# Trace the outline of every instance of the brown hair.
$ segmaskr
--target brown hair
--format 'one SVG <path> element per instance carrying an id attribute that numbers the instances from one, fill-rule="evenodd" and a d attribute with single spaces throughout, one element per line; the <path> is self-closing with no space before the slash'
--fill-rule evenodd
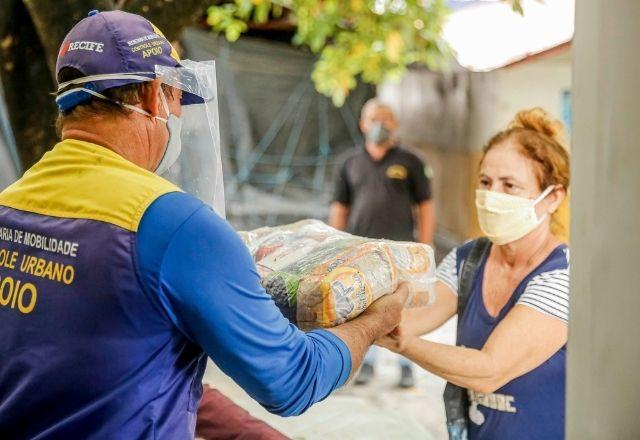
<path id="1" fill-rule="evenodd" d="M 498 133 L 491 138 L 484 148 L 481 163 L 488 151 L 497 145 L 509 140 L 515 141 L 524 155 L 536 163 L 535 173 L 541 190 L 553 185 L 561 185 L 568 191 L 570 180 L 570 159 L 568 150 L 564 145 L 564 132 L 562 123 L 554 118 L 540 107 L 519 111 L 504 131 Z M 560 239 L 568 240 L 569 225 L 567 224 L 568 212 L 568 197 L 566 197 L 562 204 L 552 216 L 552 230 Z"/>

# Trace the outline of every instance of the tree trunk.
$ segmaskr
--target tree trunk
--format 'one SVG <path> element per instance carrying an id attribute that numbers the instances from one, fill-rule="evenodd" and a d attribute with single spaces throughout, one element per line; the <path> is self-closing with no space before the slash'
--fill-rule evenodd
<path id="1" fill-rule="evenodd" d="M 55 104 L 50 93 L 54 91 L 54 82 L 45 60 L 46 55 L 27 10 L 21 0 L 3 0 L 0 4 L 0 75 L 5 91 L 5 97 L 10 120 L 16 140 L 22 165 L 25 169 L 38 160 L 41 156 L 56 140 L 53 124 L 55 115 Z"/>

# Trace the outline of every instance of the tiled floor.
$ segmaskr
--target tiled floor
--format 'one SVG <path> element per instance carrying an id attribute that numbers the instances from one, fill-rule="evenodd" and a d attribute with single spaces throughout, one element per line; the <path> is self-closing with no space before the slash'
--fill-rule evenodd
<path id="1" fill-rule="evenodd" d="M 425 371 L 414 367 L 417 383 L 415 388 L 408 390 L 401 390 L 394 388 L 399 376 L 399 368 L 394 354 L 381 350 L 378 361 L 375 380 L 367 386 L 358 386 L 348 385 L 312 408 L 302 416 L 290 418 L 283 418 L 270 414 L 251 399 L 232 381 L 211 364 L 205 376 L 205 381 L 220 390 L 255 416 L 263 420 L 290 437 L 298 439 L 423 439 L 445 439 L 444 414 L 441 397 L 444 386 L 444 381 Z M 455 334 L 455 320 L 452 320 L 435 332 L 427 336 L 428 339 L 452 344 Z"/>

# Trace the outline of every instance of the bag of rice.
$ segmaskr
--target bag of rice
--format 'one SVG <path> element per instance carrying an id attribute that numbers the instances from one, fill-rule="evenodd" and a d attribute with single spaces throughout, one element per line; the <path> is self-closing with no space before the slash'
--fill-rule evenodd
<path id="1" fill-rule="evenodd" d="M 417 243 L 367 239 L 336 230 L 317 220 L 304 220 L 293 224 L 270 228 L 266 227 L 240 234 L 252 254 L 261 278 L 261 283 L 287 318 L 303 330 L 321 327 L 333 327 L 358 316 L 374 301 L 384 295 L 394 292 L 400 283 L 407 283 L 410 291 L 408 306 L 428 305 L 432 298 L 435 279 L 435 267 L 433 251 L 429 246 Z"/>

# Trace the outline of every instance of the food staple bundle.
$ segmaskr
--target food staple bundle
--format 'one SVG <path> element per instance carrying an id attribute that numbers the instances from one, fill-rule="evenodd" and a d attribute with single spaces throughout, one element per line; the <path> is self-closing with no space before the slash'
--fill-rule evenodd
<path id="1" fill-rule="evenodd" d="M 375 300 L 386 294 L 393 293 L 401 283 L 407 283 L 410 291 L 408 306 L 418 306 L 427 305 L 432 297 L 433 285 L 435 281 L 435 268 L 433 252 L 429 246 L 417 243 L 367 239 L 336 230 L 317 220 L 305 220 L 293 224 L 270 228 L 266 227 L 240 234 L 251 252 L 261 277 L 261 283 L 287 318 L 303 330 L 321 327 L 333 327 L 358 316 Z"/>

